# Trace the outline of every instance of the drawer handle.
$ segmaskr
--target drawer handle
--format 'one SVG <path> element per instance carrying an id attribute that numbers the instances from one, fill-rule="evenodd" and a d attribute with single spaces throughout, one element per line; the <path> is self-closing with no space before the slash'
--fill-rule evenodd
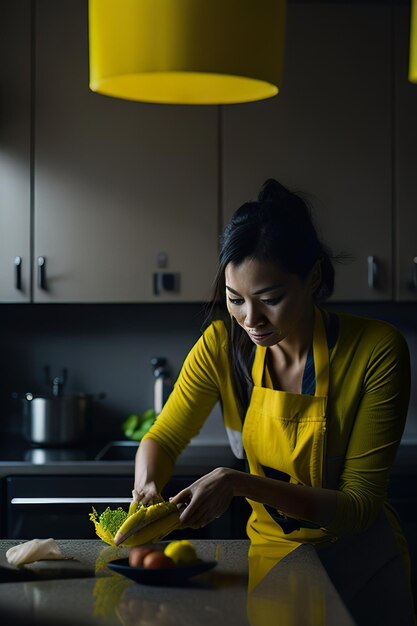
<path id="1" fill-rule="evenodd" d="M 17 255 L 14 259 L 15 273 L 15 287 L 16 289 L 21 291 L 22 289 L 22 257 L 18 256 Z"/>
<path id="2" fill-rule="evenodd" d="M 49 505 L 54 504 L 58 505 L 63 504 L 101 504 L 99 503 L 112 504 L 131 503 L 133 498 L 113 497 L 108 498 L 102 497 L 28 497 L 15 497 L 11 499 L 11 505 L 38 505 L 45 504 Z"/>
<path id="3" fill-rule="evenodd" d="M 368 271 L 368 289 L 376 289 L 378 285 L 378 263 L 376 257 L 372 255 L 367 257 Z"/>
<path id="4" fill-rule="evenodd" d="M 38 271 L 37 278 L 38 288 L 42 290 L 47 290 L 46 275 L 46 258 L 43 256 L 39 256 L 37 260 Z"/>

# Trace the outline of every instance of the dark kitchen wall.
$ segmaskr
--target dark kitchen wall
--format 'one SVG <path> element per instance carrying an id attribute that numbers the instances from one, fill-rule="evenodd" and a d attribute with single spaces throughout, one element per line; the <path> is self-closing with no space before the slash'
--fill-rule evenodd
<path id="1" fill-rule="evenodd" d="M 106 399 L 95 402 L 93 406 L 93 431 L 96 437 L 117 439 L 122 436 L 121 423 L 130 413 L 143 411 L 153 405 L 153 374 L 150 359 L 155 356 L 165 357 L 175 378 L 188 351 L 199 336 L 204 317 L 204 305 L 193 304 L 65 305 L 0 305 L 0 331 L 2 378 L 0 398 L 0 431 L 19 432 L 22 426 L 20 402 L 10 399 L 13 392 L 33 391 L 38 393 L 48 391 L 44 379 L 44 365 L 50 365 L 52 375 L 60 375 L 62 368 L 68 368 L 67 392 L 106 393 Z M 383 303 L 355 304 L 328 304 L 330 310 L 344 310 L 389 321 L 401 329 L 409 344 L 412 362 L 413 382 L 409 416 L 403 442 L 417 442 L 417 304 Z M 226 443 L 220 410 L 217 405 L 197 439 L 209 443 Z"/>
<path id="2" fill-rule="evenodd" d="M 53 376 L 61 375 L 62 368 L 69 370 L 65 392 L 105 393 L 107 398 L 93 402 L 93 431 L 97 437 L 122 438 L 121 422 L 130 414 L 143 411 L 153 406 L 153 389 L 154 379 L 151 359 L 155 356 L 165 357 L 174 379 L 188 350 L 198 338 L 204 317 L 203 305 L 37 305 L 0 305 L 1 329 L 0 333 L 2 377 L 0 401 L 0 430 L 19 433 L 22 427 L 22 407 L 19 401 L 11 399 L 12 392 L 28 392 L 44 393 L 50 391 L 45 383 L 44 368 L 47 364 Z M 215 410 L 204 428 L 204 438 L 209 441 L 225 439 L 219 411 Z"/>

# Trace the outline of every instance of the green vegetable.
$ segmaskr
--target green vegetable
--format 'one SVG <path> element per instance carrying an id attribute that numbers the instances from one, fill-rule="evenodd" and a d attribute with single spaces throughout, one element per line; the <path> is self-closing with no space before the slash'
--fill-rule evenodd
<path id="1" fill-rule="evenodd" d="M 156 416 L 154 409 L 149 409 L 144 412 L 143 412 L 141 417 L 142 417 L 143 420 L 150 419 L 155 420 Z"/>
<path id="2" fill-rule="evenodd" d="M 139 442 L 148 431 L 156 419 L 156 415 L 154 409 L 148 409 L 139 415 L 135 414 L 130 415 L 122 424 L 122 429 L 126 437 Z"/>
<path id="3" fill-rule="evenodd" d="M 99 521 L 103 528 L 110 531 L 112 535 L 116 534 L 116 533 L 120 527 L 127 518 L 127 512 L 120 507 L 112 511 L 108 506 L 99 516 Z"/>
<path id="4" fill-rule="evenodd" d="M 95 508 L 92 506 L 92 511 L 89 515 L 90 519 L 94 524 L 97 535 L 108 544 L 115 547 L 114 536 L 129 516 L 133 515 L 139 511 L 142 507 L 141 503 L 135 501 L 130 504 L 128 513 L 120 507 L 116 509 L 112 510 L 108 507 L 99 515 Z"/>
<path id="5" fill-rule="evenodd" d="M 146 419 L 142 422 L 140 427 L 132 433 L 131 438 L 137 441 L 141 440 L 144 435 L 146 434 L 153 424 L 155 420 L 153 419 L 155 418 L 150 418 Z"/>
<path id="6" fill-rule="evenodd" d="M 132 414 L 123 422 L 122 427 L 124 433 L 126 437 L 130 437 L 137 428 L 139 424 L 140 420 L 139 416 L 135 414 Z"/>

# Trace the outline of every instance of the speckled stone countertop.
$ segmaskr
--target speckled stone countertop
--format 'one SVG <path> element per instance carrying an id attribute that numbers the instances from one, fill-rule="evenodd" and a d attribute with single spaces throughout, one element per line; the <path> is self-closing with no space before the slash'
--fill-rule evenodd
<path id="1" fill-rule="evenodd" d="M 273 626 L 278 624 L 297 626 L 310 624 L 354 626 L 350 617 L 311 546 L 301 546 L 272 568 L 252 591 L 248 592 L 248 540 L 195 540 L 194 544 L 201 559 L 212 560 L 217 556 L 218 564 L 214 569 L 193 578 L 181 586 L 151 586 L 136 583 L 108 569 L 105 562 L 126 556 L 126 549 L 112 549 L 98 540 L 57 540 L 64 554 L 75 557 L 87 577 L 46 580 L 45 569 L 39 575 L 39 580 L 27 582 L 3 582 L 0 586 L 0 622 L 6 626 L 59 624 L 63 626 L 74 625 L 170 626 Z M 4 552 L 18 541 L 4 539 L 0 544 L 0 565 L 8 565 Z"/>

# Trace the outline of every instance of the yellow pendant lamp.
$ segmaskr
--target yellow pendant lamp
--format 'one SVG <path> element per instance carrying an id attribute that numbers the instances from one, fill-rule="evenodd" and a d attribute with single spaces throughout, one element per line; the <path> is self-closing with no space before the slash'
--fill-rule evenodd
<path id="1" fill-rule="evenodd" d="M 89 0 L 90 89 L 109 96 L 145 102 L 179 104 L 229 104 L 260 100 L 277 95 L 281 84 L 284 44 L 286 0 Z"/>
<path id="2" fill-rule="evenodd" d="M 417 0 L 412 0 L 411 10 L 410 29 L 410 47 L 409 70 L 409 80 L 414 83 L 417 83 Z"/>

